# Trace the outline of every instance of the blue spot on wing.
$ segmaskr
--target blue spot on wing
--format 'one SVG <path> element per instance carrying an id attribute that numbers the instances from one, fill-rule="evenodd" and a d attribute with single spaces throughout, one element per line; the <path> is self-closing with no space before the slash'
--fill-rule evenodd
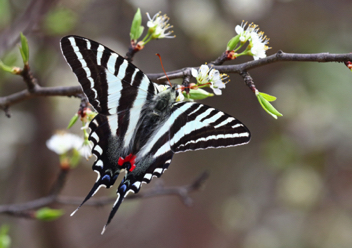
<path id="1" fill-rule="evenodd" d="M 120 186 L 119 190 L 123 191 L 121 192 L 126 192 L 127 186 L 124 184 Z"/>

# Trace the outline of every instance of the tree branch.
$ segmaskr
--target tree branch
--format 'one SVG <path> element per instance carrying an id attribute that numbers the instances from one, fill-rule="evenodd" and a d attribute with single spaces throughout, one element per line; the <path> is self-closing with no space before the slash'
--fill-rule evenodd
<path id="1" fill-rule="evenodd" d="M 300 54 L 286 53 L 279 51 L 277 53 L 262 59 L 250 61 L 245 63 L 234 65 L 215 65 L 212 67 L 222 73 L 240 73 L 262 66 L 282 61 L 301 62 L 339 62 L 352 61 L 352 53 L 342 54 L 331 54 L 327 53 L 307 54 Z M 41 87 L 37 84 L 32 87 L 34 88 L 21 91 L 5 97 L 0 97 L 0 108 L 4 110 L 9 117 L 8 109 L 10 106 L 17 103 L 34 97 L 43 96 L 68 96 L 81 97 L 82 91 L 80 86 L 66 87 Z M 174 79 L 183 78 L 187 76 L 191 76 L 191 67 L 187 67 L 182 69 L 173 71 L 167 72 L 169 79 Z M 167 79 L 164 73 L 146 74 L 151 80 L 157 83 L 162 83 L 168 80 Z"/>
<path id="2" fill-rule="evenodd" d="M 17 217 L 21 217 L 34 218 L 34 210 L 48 205 L 53 203 L 57 203 L 65 205 L 77 205 L 82 204 L 83 198 L 70 197 L 58 195 L 64 185 L 68 172 L 68 171 L 62 169 L 55 184 L 54 184 L 53 188 L 48 196 L 24 203 L 18 204 L 0 205 L 0 214 L 5 214 Z M 189 206 L 192 204 L 192 200 L 189 195 L 192 192 L 200 190 L 204 186 L 205 182 L 209 176 L 207 172 L 203 172 L 192 182 L 188 185 L 175 187 L 170 187 L 158 186 L 148 191 L 141 192 L 138 194 L 131 195 L 126 198 L 127 200 L 146 198 L 158 196 L 173 195 L 179 196 L 185 205 Z M 92 199 L 84 204 L 86 205 L 91 206 L 101 206 L 113 203 L 116 200 L 115 197 L 100 197 L 102 198 Z"/>
<path id="3" fill-rule="evenodd" d="M 2 97 L 0 97 L 0 108 L 4 110 L 7 114 L 9 118 L 9 114 L 7 110 L 8 110 L 9 106 L 10 106 L 23 101 L 34 97 L 43 96 L 69 96 L 80 97 L 81 94 L 83 94 L 80 86 L 64 87 L 42 87 L 38 85 L 35 85 L 31 90 L 27 89 L 13 94 L 8 96 Z"/>
<path id="4" fill-rule="evenodd" d="M 279 50 L 277 53 L 262 59 L 250 61 L 245 63 L 234 65 L 215 65 L 212 67 L 222 73 L 241 73 L 242 71 L 246 71 L 262 66 L 282 61 L 301 62 L 337 62 L 352 61 L 352 53 L 342 54 L 319 53 L 315 54 L 303 54 L 285 53 Z M 169 72 L 166 73 L 170 79 L 182 78 L 187 75 L 191 75 L 191 67 L 187 67 L 182 69 Z M 153 81 L 159 83 L 163 82 L 167 80 L 163 73 L 156 73 L 147 75 Z"/>

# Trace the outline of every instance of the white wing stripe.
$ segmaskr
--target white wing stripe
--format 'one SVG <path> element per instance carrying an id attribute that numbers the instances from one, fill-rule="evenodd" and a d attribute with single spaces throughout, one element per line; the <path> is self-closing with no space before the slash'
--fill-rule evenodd
<path id="1" fill-rule="evenodd" d="M 107 64 L 107 68 L 110 73 L 114 74 L 115 72 L 115 66 L 118 56 L 117 54 L 113 53 L 112 54 L 111 53 Z M 108 83 L 110 83 L 109 81 Z"/>
<path id="2" fill-rule="evenodd" d="M 152 174 L 150 173 L 148 173 L 144 175 L 144 179 L 151 180 L 152 178 Z"/>
<path id="3" fill-rule="evenodd" d="M 218 128 L 227 124 L 235 120 L 236 119 L 232 117 L 228 117 L 227 119 L 215 126 L 214 127 L 214 128 Z M 241 124 L 235 124 L 237 125 L 233 125 L 237 127 L 239 126 L 243 126 Z M 235 127 L 231 127 L 233 128 Z"/>
<path id="4" fill-rule="evenodd" d="M 91 49 L 91 42 L 89 40 L 85 39 L 84 39 L 87 43 L 87 49 Z"/>
<path id="5" fill-rule="evenodd" d="M 244 125 L 239 123 L 232 126 L 232 128 L 234 128 L 243 127 Z"/>
<path id="6" fill-rule="evenodd" d="M 97 51 L 97 64 L 100 65 L 101 65 L 101 61 L 104 49 L 104 48 L 103 46 L 99 44 Z"/>
<path id="7" fill-rule="evenodd" d="M 95 165 L 100 167 L 103 168 L 103 164 L 102 160 L 98 160 Z"/>
<path id="8" fill-rule="evenodd" d="M 126 147 L 131 144 L 130 143 L 133 137 L 133 135 L 140 117 L 142 109 L 140 106 L 145 104 L 146 99 L 145 97 L 141 97 L 141 94 L 146 94 L 142 91 L 138 89 L 136 99 L 133 104 L 132 108 L 130 110 L 130 117 L 134 118 L 130 118 L 127 131 L 126 132 L 124 139 L 124 147 Z M 132 76 L 132 82 L 134 82 L 134 79 L 138 70 L 135 70 L 133 75 Z"/>
<path id="9" fill-rule="evenodd" d="M 100 154 L 98 155 L 102 155 L 103 151 L 101 147 L 98 145 L 97 144 L 94 148 L 94 151 L 96 151 Z"/>
<path id="10" fill-rule="evenodd" d="M 143 148 L 143 150 L 141 150 L 140 155 L 142 157 L 150 151 L 159 138 L 167 132 L 168 132 L 171 125 L 177 118 L 179 116 L 193 105 L 191 104 L 185 104 L 178 109 L 166 120 L 162 126 Z M 155 158 L 164 153 L 170 150 L 170 145 L 167 141 L 163 146 L 159 148 L 156 154 L 154 154 L 154 158 Z"/>
<path id="11" fill-rule="evenodd" d="M 162 174 L 163 169 L 161 168 L 156 168 L 154 171 L 154 173 L 157 173 Z"/>
<path id="12" fill-rule="evenodd" d="M 118 128 L 117 116 L 115 115 L 111 115 L 113 116 L 107 116 L 109 125 L 110 127 L 111 132 L 113 136 L 116 136 L 116 131 Z"/>
<path id="13" fill-rule="evenodd" d="M 122 64 L 120 65 L 119 70 L 117 77 L 121 80 L 125 77 L 126 71 L 128 64 L 127 60 L 124 60 Z"/>
<path id="14" fill-rule="evenodd" d="M 83 58 L 83 57 L 77 45 L 76 44 L 75 39 L 72 37 L 68 38 L 69 42 L 70 40 L 71 45 L 73 48 L 77 57 L 80 62 L 82 67 L 85 71 L 88 79 L 90 82 L 90 87 L 92 91 L 93 91 L 95 95 L 94 97 L 99 104 L 99 100 L 98 102 L 97 97 L 98 96 L 97 92 L 94 88 L 94 82 L 92 78 L 91 77 L 91 72 L 87 65 L 87 64 Z M 88 43 L 90 46 L 90 42 L 86 40 L 88 47 Z"/>
<path id="15" fill-rule="evenodd" d="M 97 141 L 95 142 L 99 142 L 99 140 L 100 140 L 98 135 L 94 132 L 91 134 L 91 138 L 92 137 Z"/>
<path id="16" fill-rule="evenodd" d="M 140 181 L 136 181 L 133 185 L 134 186 L 138 189 L 140 188 L 141 184 L 141 182 Z"/>
<path id="17" fill-rule="evenodd" d="M 219 112 L 210 118 L 205 119 L 203 122 L 205 122 L 209 124 L 212 123 L 216 122 L 218 119 L 224 115 L 224 113 L 220 112 Z"/>
<path id="18" fill-rule="evenodd" d="M 188 115 L 190 116 L 199 110 L 202 106 L 203 105 L 198 105 L 200 106 L 189 114 Z"/>

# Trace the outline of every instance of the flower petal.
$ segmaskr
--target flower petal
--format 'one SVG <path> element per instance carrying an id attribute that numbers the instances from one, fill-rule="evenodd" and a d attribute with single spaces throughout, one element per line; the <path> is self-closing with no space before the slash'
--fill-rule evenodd
<path id="1" fill-rule="evenodd" d="M 192 68 L 191 71 L 192 76 L 195 78 L 197 78 L 198 74 L 198 71 L 196 69 Z"/>

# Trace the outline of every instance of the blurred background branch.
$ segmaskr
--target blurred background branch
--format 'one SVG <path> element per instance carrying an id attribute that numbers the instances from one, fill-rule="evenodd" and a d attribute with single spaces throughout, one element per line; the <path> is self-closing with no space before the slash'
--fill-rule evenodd
<path id="1" fill-rule="evenodd" d="M 63 188 L 69 171 L 63 168 L 60 172 L 56 181 L 52 188 L 51 192 L 47 196 L 31 201 L 19 204 L 0 205 L 0 214 L 7 214 L 16 217 L 35 218 L 34 210 L 45 207 L 51 204 L 56 203 L 67 205 L 75 205 L 77 206 L 83 202 L 84 198 L 61 196 L 59 194 Z M 145 190 L 138 194 L 134 194 L 126 197 L 126 200 L 146 198 L 161 196 L 178 196 L 185 205 L 189 206 L 192 204 L 192 200 L 189 194 L 195 191 L 197 191 L 203 188 L 208 177 L 208 173 L 203 172 L 189 184 L 184 186 L 170 187 L 165 187 L 159 183 L 153 189 Z M 86 206 L 102 206 L 113 203 L 116 199 L 116 197 L 102 197 L 97 199 L 93 199 L 85 203 Z"/>

